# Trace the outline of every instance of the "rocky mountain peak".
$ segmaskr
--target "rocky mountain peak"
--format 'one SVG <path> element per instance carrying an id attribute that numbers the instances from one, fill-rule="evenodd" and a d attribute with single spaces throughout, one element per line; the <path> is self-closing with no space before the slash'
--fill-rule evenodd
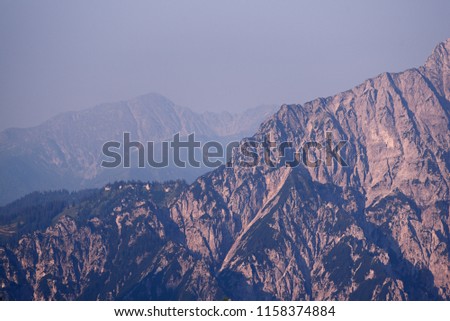
<path id="1" fill-rule="evenodd" d="M 432 67 L 439 66 L 443 67 L 444 66 L 449 67 L 449 63 L 450 43 L 450 38 L 448 38 L 448 39 L 438 44 L 435 48 L 432 53 L 428 58 L 425 64 L 425 67 Z"/>
<path id="2" fill-rule="evenodd" d="M 436 46 L 432 53 L 428 58 L 425 64 L 421 69 L 424 74 L 430 81 L 432 85 L 442 98 L 448 101 L 450 100 L 450 62 L 449 64 L 450 56 L 450 38 L 443 42 L 442 42 Z M 448 105 L 445 107 L 450 108 Z"/>

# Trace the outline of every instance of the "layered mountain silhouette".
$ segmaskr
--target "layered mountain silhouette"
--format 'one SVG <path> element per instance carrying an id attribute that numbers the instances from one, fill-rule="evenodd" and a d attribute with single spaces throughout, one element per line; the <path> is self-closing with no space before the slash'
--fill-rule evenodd
<path id="1" fill-rule="evenodd" d="M 229 168 L 223 166 L 198 178 L 191 184 L 178 181 L 151 184 L 118 182 L 99 189 L 72 194 L 65 192 L 30 195 L 3 208 L 0 232 L 4 246 L 0 248 L 0 294 L 4 299 L 67 300 L 178 300 L 182 299 L 207 300 L 228 298 L 235 300 L 450 300 L 449 225 L 450 143 L 450 39 L 438 45 L 423 66 L 398 73 L 384 73 L 345 92 L 299 105 L 283 105 L 275 115 L 263 122 L 252 139 L 261 142 L 267 137 L 278 142 L 291 141 L 295 150 L 308 141 L 325 142 L 328 134 L 336 140 L 348 141 L 341 153 L 348 165 L 323 162 L 315 166 L 269 166 L 262 161 L 252 167 L 239 166 L 243 156 L 236 152 Z M 41 212 L 48 214 L 41 220 L 33 214 Z M 278 151 L 273 149 L 271 157 L 276 160 Z M 32 220 L 36 227 L 28 226 Z"/>
<path id="2" fill-rule="evenodd" d="M 211 169 L 190 167 L 182 169 L 172 166 L 156 169 L 152 168 L 138 169 L 137 163 L 130 168 L 122 167 L 105 169 L 100 166 L 105 157 L 102 153 L 102 147 L 105 142 L 112 141 L 123 142 L 123 133 L 128 132 L 132 141 L 140 142 L 145 145 L 150 141 L 156 144 L 166 140 L 172 140 L 175 133 L 185 136 L 195 132 L 197 139 L 203 142 L 213 140 L 225 143 L 250 135 L 256 130 L 260 123 L 276 111 L 276 107 L 269 105 L 246 110 L 238 114 L 205 112 L 200 114 L 176 105 L 166 98 L 158 94 L 149 94 L 127 101 L 101 105 L 82 111 L 61 114 L 36 127 L 23 129 L 13 128 L 0 132 L 0 165 L 2 169 L 0 180 L 0 204 L 5 204 L 36 190 L 43 191 L 64 188 L 74 190 L 92 187 L 98 187 L 118 179 L 153 180 L 161 181 L 181 178 L 192 182 L 196 177 Z M 161 147 L 155 144 L 155 152 L 161 151 Z M 159 154 L 156 159 L 161 159 Z"/>

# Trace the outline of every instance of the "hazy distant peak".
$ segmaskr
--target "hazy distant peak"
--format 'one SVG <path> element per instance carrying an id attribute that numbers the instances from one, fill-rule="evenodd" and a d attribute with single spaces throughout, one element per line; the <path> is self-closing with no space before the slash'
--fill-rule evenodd
<path id="1" fill-rule="evenodd" d="M 157 106 L 159 107 L 162 106 L 174 107 L 176 105 L 171 100 L 164 96 L 160 94 L 151 92 L 152 93 L 144 94 L 132 99 L 129 102 L 132 104 L 140 104 L 145 106 L 149 108 Z"/>
<path id="2" fill-rule="evenodd" d="M 101 169 L 99 163 L 103 144 L 107 141 L 120 141 L 124 132 L 130 132 L 133 140 L 160 142 L 171 138 L 176 132 L 184 136 L 194 132 L 197 138 L 207 140 L 215 139 L 225 143 L 231 140 L 236 140 L 252 134 L 265 119 L 276 111 L 275 106 L 268 109 L 262 107 L 252 111 L 243 111 L 238 113 L 216 112 L 201 113 L 178 105 L 162 95 L 155 93 L 149 93 L 131 99 L 101 104 L 84 110 L 62 113 L 33 128 L 10 129 L 0 132 L 0 166 L 13 176 L 2 175 L 0 182 L 0 204 L 5 203 L 34 190 L 42 190 L 63 188 L 79 188 L 101 184 L 124 177 L 145 180 L 155 179 L 164 180 L 181 177 L 190 180 L 203 173 L 206 169 L 197 172 L 193 170 L 156 172 L 141 171 L 136 174 L 132 171 L 123 171 L 112 176 Z M 18 171 L 25 173 L 22 177 L 14 174 Z M 34 158 L 27 157 L 34 154 Z"/>

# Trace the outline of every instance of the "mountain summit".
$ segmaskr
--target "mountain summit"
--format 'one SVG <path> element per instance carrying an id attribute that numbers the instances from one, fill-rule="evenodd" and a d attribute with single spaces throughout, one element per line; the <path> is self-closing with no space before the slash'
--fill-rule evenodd
<path id="1" fill-rule="evenodd" d="M 450 66 L 449 62 L 450 46 L 450 39 L 446 39 L 448 40 L 439 44 L 435 49 L 432 54 L 427 60 L 424 66 L 421 70 L 427 77 L 431 82 L 440 96 L 445 98 L 448 102 L 450 99 Z"/>

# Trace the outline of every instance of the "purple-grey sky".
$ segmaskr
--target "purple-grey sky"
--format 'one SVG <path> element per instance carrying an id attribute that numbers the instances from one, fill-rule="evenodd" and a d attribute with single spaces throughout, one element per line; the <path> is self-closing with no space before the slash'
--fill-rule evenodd
<path id="1" fill-rule="evenodd" d="M 168 0 L 154 1 L 40 1 L 0 0 L 0 129 L 35 125 L 60 112 L 85 108 L 101 103 L 128 99 L 149 92 L 161 93 L 178 104 L 198 110 L 237 110 L 268 103 L 302 103 L 319 96 L 327 96 L 352 87 L 366 79 L 385 71 L 397 71 L 421 65 L 437 43 L 450 37 L 450 0 L 351 1 L 265 1 L 261 0 L 245 1 L 172 1 Z"/>

